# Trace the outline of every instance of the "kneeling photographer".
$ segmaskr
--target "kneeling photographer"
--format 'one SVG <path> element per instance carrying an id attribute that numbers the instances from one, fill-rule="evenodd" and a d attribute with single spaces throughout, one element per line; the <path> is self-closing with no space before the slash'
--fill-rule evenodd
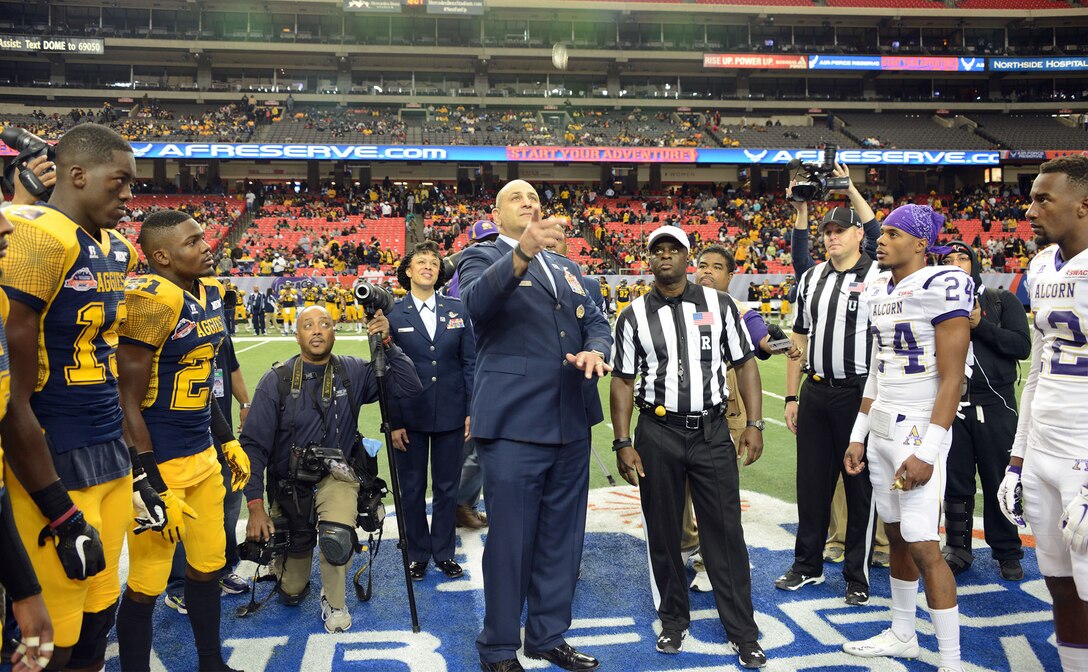
<path id="1" fill-rule="evenodd" d="M 378 400 L 378 383 L 372 363 L 360 357 L 332 355 L 335 324 L 325 307 L 311 306 L 298 313 L 296 338 L 301 353 L 266 374 L 257 386 L 240 440 L 251 461 L 252 478 L 245 490 L 250 514 L 246 537 L 252 541 L 267 541 L 277 532 L 270 516 L 285 519 L 288 529 L 287 556 L 278 562 L 281 598 L 288 604 L 298 605 L 309 592 L 313 547 L 319 544 L 322 587 L 321 613 L 327 632 L 346 631 L 352 623 L 345 605 L 346 575 L 355 549 L 359 491 L 358 470 L 376 474 L 376 463 L 362 451 L 358 422 L 360 406 Z M 379 308 L 367 321 L 368 333 L 381 337 L 387 361 L 386 388 L 390 398 L 417 396 L 422 389 L 414 365 L 390 339 L 388 321 Z M 267 512 L 264 503 L 266 477 L 270 504 Z"/>

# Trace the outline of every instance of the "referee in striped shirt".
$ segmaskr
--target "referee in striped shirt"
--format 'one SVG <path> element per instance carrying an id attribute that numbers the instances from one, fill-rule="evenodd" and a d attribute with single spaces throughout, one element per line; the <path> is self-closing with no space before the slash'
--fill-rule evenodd
<path id="1" fill-rule="evenodd" d="M 690 622 L 687 578 L 680 548 L 686 480 L 689 486 L 700 528 L 702 555 L 710 577 L 721 622 L 744 667 L 757 668 L 766 664 L 753 615 L 749 561 L 741 524 L 737 458 L 746 453 L 745 466 L 760 458 L 763 449 L 761 384 L 750 336 L 734 302 L 727 294 L 689 282 L 686 276 L 690 246 L 686 234 L 676 226 L 662 226 L 649 235 L 650 266 L 656 282 L 653 290 L 635 300 L 617 317 L 611 401 L 611 412 L 619 470 L 627 482 L 639 486 L 653 577 L 660 597 L 659 616 L 663 627 L 656 646 L 661 653 L 679 653 Z M 723 410 L 729 394 L 726 383 L 727 364 L 733 367 L 749 419 L 738 446 L 734 447 Z M 629 432 L 634 406 L 640 410 L 633 441 Z"/>
<path id="2" fill-rule="evenodd" d="M 857 606 L 869 603 L 869 567 L 875 518 L 871 484 L 864 474 L 852 476 L 845 473 L 843 460 L 853 422 L 859 410 L 872 348 L 868 311 L 862 289 L 880 272 L 871 255 L 861 249 L 866 229 L 878 227 L 871 209 L 852 184 L 848 193 L 856 210 L 839 206 L 830 210 L 818 226 L 829 259 L 804 271 L 797 286 L 797 314 L 792 337 L 796 346 L 805 353 L 804 371 L 809 375 L 798 396 L 802 373 L 801 361 L 787 361 L 785 417 L 788 428 L 797 435 L 796 481 L 798 526 L 793 566 L 774 583 L 778 589 L 793 590 L 823 582 L 823 553 L 836 483 L 842 473 L 847 506 L 844 568 L 846 604 Z M 809 261 L 807 245 L 807 206 L 797 203 L 798 223 L 793 242 L 795 265 Z"/>

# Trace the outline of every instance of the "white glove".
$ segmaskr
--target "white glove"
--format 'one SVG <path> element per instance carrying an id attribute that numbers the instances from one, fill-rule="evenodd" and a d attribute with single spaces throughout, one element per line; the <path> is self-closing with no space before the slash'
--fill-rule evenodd
<path id="1" fill-rule="evenodd" d="M 1021 481 L 1021 466 L 1009 466 L 1001 483 L 997 495 L 1002 513 L 1010 522 L 1020 528 L 1026 528 L 1026 523 L 1023 517 L 1024 510 L 1023 505 L 1023 495 Z"/>
<path id="2" fill-rule="evenodd" d="M 1063 539 L 1073 553 L 1084 555 L 1088 553 L 1088 484 L 1085 484 L 1065 509 L 1061 522 L 1061 527 Z"/>

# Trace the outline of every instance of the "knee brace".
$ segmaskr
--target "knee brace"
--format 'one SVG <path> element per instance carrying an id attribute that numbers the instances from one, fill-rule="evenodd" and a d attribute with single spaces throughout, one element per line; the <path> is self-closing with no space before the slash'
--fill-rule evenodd
<path id="1" fill-rule="evenodd" d="M 357 539 L 354 528 L 340 523 L 328 521 L 320 521 L 318 525 L 318 546 L 322 555 L 327 562 L 334 566 L 343 566 L 350 562 L 355 550 Z"/>
<path id="2" fill-rule="evenodd" d="M 96 668 L 104 662 L 105 658 L 108 634 L 114 624 L 117 606 L 113 605 L 103 611 L 92 613 L 84 612 L 81 627 L 80 637 L 72 649 L 72 653 L 66 667 L 72 669 Z"/>

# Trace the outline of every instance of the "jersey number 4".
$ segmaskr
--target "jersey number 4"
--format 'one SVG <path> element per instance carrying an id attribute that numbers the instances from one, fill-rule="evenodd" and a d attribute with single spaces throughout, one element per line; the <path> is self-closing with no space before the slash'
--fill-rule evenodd
<path id="1" fill-rule="evenodd" d="M 924 373 L 927 368 L 919 361 L 924 353 L 918 345 L 917 340 L 912 330 L 911 323 L 904 321 L 895 324 L 892 339 L 892 349 L 896 356 L 905 360 L 903 367 L 904 374 L 913 374 Z M 885 345 L 879 331 L 876 334 L 879 348 L 883 349 Z M 880 372 L 884 373 L 884 361 L 879 361 L 878 366 Z"/>

